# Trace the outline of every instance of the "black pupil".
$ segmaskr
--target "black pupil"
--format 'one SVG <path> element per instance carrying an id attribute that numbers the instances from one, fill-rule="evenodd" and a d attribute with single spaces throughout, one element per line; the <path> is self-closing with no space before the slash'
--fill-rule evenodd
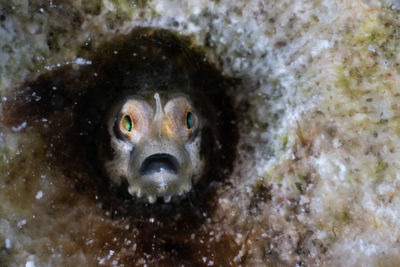
<path id="1" fill-rule="evenodd" d="M 191 129 L 193 126 L 193 116 L 192 112 L 187 112 L 186 121 L 188 129 Z"/>
<path id="2" fill-rule="evenodd" d="M 126 131 L 131 131 L 132 126 L 132 122 L 131 118 L 127 115 L 126 114 L 123 118 L 123 125 Z"/>

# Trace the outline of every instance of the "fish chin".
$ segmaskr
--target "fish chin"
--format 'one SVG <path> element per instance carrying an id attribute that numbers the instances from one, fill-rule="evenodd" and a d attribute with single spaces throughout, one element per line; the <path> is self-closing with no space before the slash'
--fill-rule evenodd
<path id="1" fill-rule="evenodd" d="M 164 170 L 161 171 L 141 176 L 131 177 L 130 181 L 130 185 L 128 190 L 130 194 L 139 198 L 148 198 L 150 197 L 156 199 L 159 197 L 163 198 L 168 201 L 174 196 L 181 196 L 185 194 L 191 190 L 192 186 L 192 181 L 191 177 L 174 174 Z"/>
<path id="2" fill-rule="evenodd" d="M 132 195 L 139 198 L 150 198 L 155 201 L 158 197 L 168 201 L 175 196 L 181 196 L 189 192 L 192 188 L 193 169 L 189 154 L 181 147 L 176 144 L 172 144 L 168 146 L 164 144 L 162 147 L 167 148 L 162 151 L 151 149 L 156 146 L 147 146 L 145 143 L 142 149 L 138 149 L 133 153 L 130 164 L 128 181 L 129 185 L 128 191 Z"/>

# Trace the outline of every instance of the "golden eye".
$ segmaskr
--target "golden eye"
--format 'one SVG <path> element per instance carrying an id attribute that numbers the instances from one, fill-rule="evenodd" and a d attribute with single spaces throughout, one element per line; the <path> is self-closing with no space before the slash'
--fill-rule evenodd
<path id="1" fill-rule="evenodd" d="M 133 121 L 130 115 L 124 115 L 121 119 L 120 123 L 120 127 L 123 132 L 131 132 L 131 131 L 133 127 Z"/>

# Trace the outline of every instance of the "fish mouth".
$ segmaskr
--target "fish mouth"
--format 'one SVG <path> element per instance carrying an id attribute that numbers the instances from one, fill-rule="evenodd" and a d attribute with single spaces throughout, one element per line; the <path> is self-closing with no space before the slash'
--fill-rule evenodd
<path id="1" fill-rule="evenodd" d="M 164 173 L 164 172 L 176 175 L 178 175 L 180 171 L 180 165 L 176 157 L 172 155 L 165 153 L 159 153 L 148 156 L 141 165 L 139 170 L 139 174 L 144 176 L 147 175 L 151 175 L 159 173 Z"/>
<path id="2" fill-rule="evenodd" d="M 181 196 L 190 191 L 192 187 L 192 179 L 193 171 L 189 153 L 181 147 L 175 144 L 169 144 L 167 145 L 160 145 L 164 150 L 153 149 L 155 145 L 143 146 L 133 151 L 130 161 L 130 166 L 128 180 L 129 185 L 128 192 L 133 196 L 140 198 L 144 198 L 147 202 L 152 203 L 156 202 L 158 198 L 164 198 L 164 202 L 169 202 L 173 196 Z"/>

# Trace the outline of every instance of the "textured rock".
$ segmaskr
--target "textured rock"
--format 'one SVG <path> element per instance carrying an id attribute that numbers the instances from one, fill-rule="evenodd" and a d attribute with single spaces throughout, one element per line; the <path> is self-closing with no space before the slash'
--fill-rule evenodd
<path id="1" fill-rule="evenodd" d="M 158 222 L 150 221 L 134 228 L 128 219 L 111 214 L 112 209 L 104 208 L 96 195 L 80 193 L 66 177 L 74 177 L 79 181 L 79 171 L 52 168 L 42 162 L 47 150 L 40 136 L 31 133 L 21 118 L 21 124 L 10 127 L 0 124 L 0 265 L 84 265 L 93 264 L 118 265 L 135 260 L 138 265 L 166 262 L 187 263 L 191 261 L 211 265 L 226 264 L 261 265 L 294 264 L 348 266 L 379 265 L 390 266 L 399 265 L 400 193 L 399 136 L 400 132 L 399 85 L 399 1 L 186 1 L 6 1 L 0 0 L 0 86 L 3 99 L 25 79 L 66 64 L 83 63 L 87 52 L 119 33 L 126 33 L 136 26 L 151 26 L 167 28 L 191 37 L 194 44 L 203 47 L 208 58 L 225 74 L 243 80 L 231 94 L 236 97 L 241 136 L 235 170 L 228 180 L 230 185 L 219 189 L 215 213 L 207 214 L 204 225 L 185 242 L 198 249 L 192 258 L 180 259 L 180 255 L 164 254 L 160 248 L 148 254 L 139 242 L 158 244 L 154 236 L 146 236 L 146 225 Z"/>

